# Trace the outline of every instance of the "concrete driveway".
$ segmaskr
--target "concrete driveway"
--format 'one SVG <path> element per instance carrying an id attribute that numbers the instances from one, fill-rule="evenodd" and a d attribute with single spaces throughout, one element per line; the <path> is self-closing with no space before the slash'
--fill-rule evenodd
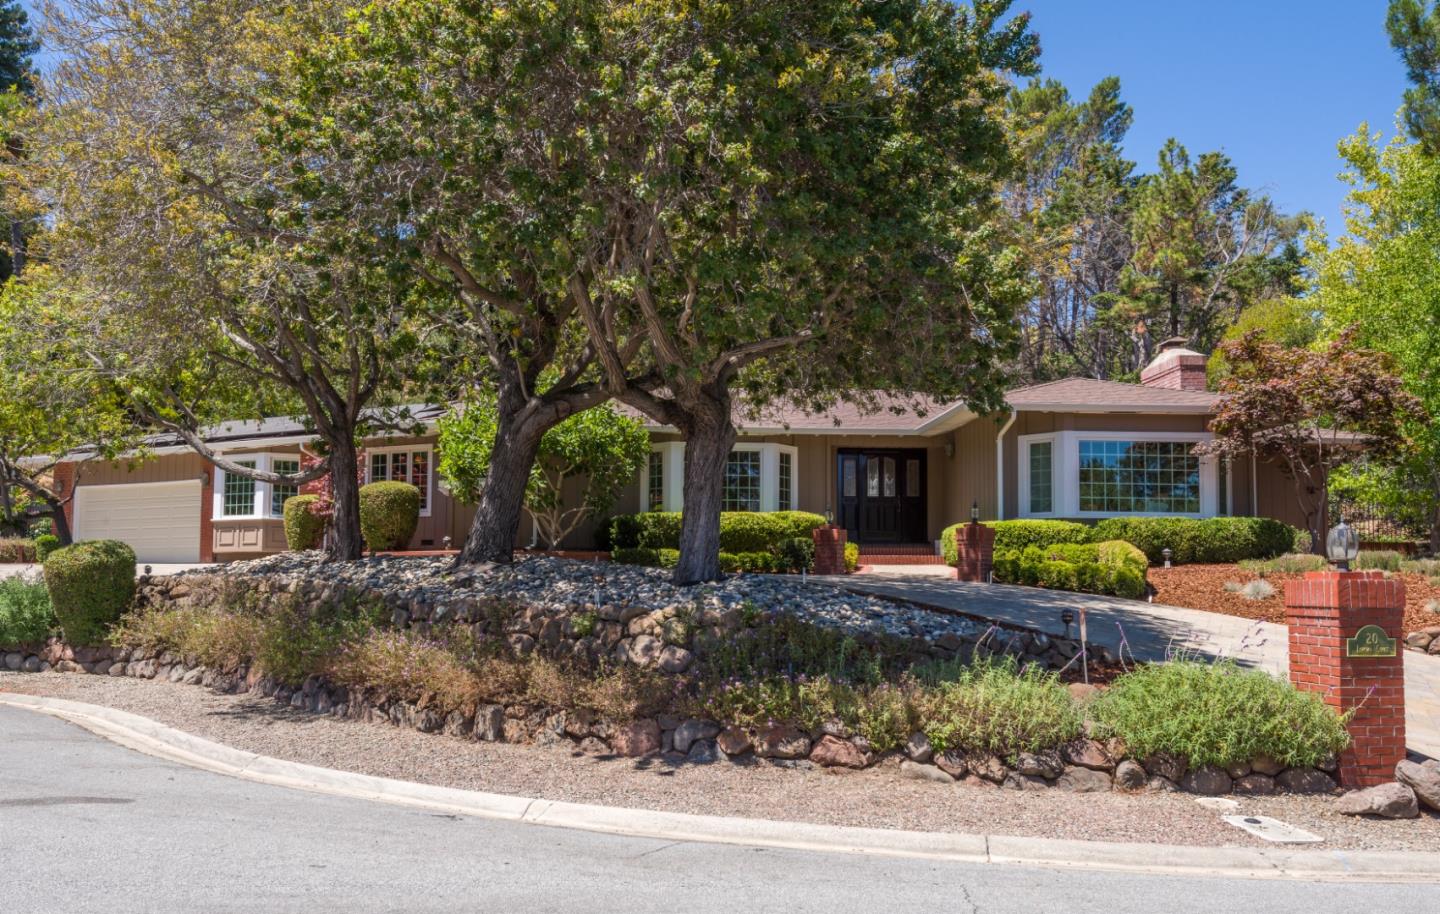
<path id="1" fill-rule="evenodd" d="M 35 578 L 39 576 L 41 571 L 41 565 L 33 564 L 0 564 L 0 579 L 11 577 L 20 577 Z M 150 563 L 151 573 L 155 575 L 167 575 L 187 570 L 214 567 L 214 564 L 176 564 Z M 136 570 L 137 577 L 143 574 L 147 563 L 137 563 Z"/>

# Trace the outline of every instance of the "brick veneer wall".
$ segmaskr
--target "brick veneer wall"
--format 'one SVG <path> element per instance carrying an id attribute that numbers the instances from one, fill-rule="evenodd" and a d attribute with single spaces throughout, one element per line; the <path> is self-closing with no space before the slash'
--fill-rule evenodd
<path id="1" fill-rule="evenodd" d="M 1371 786 L 1393 780 L 1395 764 L 1405 758 L 1405 728 L 1403 654 L 1399 643 L 1402 636 L 1405 588 L 1401 579 L 1385 579 L 1382 572 L 1313 572 L 1285 584 L 1285 605 L 1289 629 L 1290 679 L 1299 688 L 1321 694 L 1328 705 L 1343 713 L 1356 710 L 1348 726 L 1353 744 L 1342 754 L 1339 774 L 1342 785 L 1349 787 Z M 1378 625 L 1397 642 L 1395 657 L 1346 657 L 1346 641 L 1367 625 Z"/>
<path id="2" fill-rule="evenodd" d="M 77 465 L 73 462 L 61 462 L 56 464 L 52 471 L 52 478 L 63 500 L 63 512 L 66 523 L 73 537 L 74 531 L 74 504 L 75 486 L 77 479 Z"/>
<path id="3" fill-rule="evenodd" d="M 837 575 L 846 573 L 844 554 L 848 534 L 844 528 L 831 525 L 827 525 L 813 529 L 812 534 L 815 550 L 814 573 L 822 575 Z"/>
<path id="4" fill-rule="evenodd" d="M 970 582 L 989 582 L 993 563 L 993 555 L 995 532 L 993 528 L 977 523 L 971 523 L 957 529 L 955 534 L 957 549 L 956 575 L 958 580 Z"/>

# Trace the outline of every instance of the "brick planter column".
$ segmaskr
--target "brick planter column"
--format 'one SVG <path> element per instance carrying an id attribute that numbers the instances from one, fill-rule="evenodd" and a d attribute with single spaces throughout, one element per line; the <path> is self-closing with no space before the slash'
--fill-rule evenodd
<path id="1" fill-rule="evenodd" d="M 955 534 L 957 550 L 956 575 L 958 580 L 972 582 L 989 582 L 992 567 L 995 533 L 994 528 L 973 522 L 958 529 Z"/>
<path id="2" fill-rule="evenodd" d="M 815 548 L 814 575 L 842 575 L 847 573 L 844 556 L 847 534 L 845 529 L 832 525 L 826 525 L 813 529 L 812 536 Z"/>
<path id="3" fill-rule="evenodd" d="M 1385 579 L 1382 572 L 1310 572 L 1301 579 L 1287 582 L 1285 588 L 1286 621 L 1289 627 L 1289 668 L 1291 682 L 1301 689 L 1319 693 L 1330 706 L 1343 713 L 1359 708 L 1348 725 L 1353 745 L 1342 754 L 1339 775 L 1341 785 L 1350 788 L 1373 786 L 1393 780 L 1395 765 L 1406 755 L 1402 635 L 1405 587 L 1400 579 Z"/>

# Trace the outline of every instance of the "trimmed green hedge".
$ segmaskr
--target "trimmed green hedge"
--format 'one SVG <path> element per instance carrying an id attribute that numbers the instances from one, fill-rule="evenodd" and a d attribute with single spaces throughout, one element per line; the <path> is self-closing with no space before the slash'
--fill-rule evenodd
<path id="1" fill-rule="evenodd" d="M 136 557 L 132 547 L 113 539 L 81 542 L 52 552 L 44 564 L 44 578 L 56 616 L 67 641 L 74 645 L 96 645 L 104 642 L 110 625 L 119 619 L 128 607 L 134 595 Z"/>
<path id="2" fill-rule="evenodd" d="M 35 558 L 37 562 L 43 563 L 49 555 L 61 546 L 60 538 L 52 533 L 40 534 L 35 539 Z"/>
<path id="3" fill-rule="evenodd" d="M 1021 550 L 1032 546 L 1042 548 L 1064 543 L 1079 544 L 1092 542 L 1092 529 L 1085 524 L 1069 521 L 1038 519 L 1021 519 L 983 522 L 996 531 L 995 552 Z M 956 532 L 965 524 L 955 524 L 944 529 L 941 534 L 941 548 L 947 564 L 954 566 L 958 560 L 958 552 L 955 539 Z"/>
<path id="4" fill-rule="evenodd" d="M 727 553 L 772 552 L 778 549 L 782 541 L 797 538 L 810 538 L 813 530 L 824 524 L 824 518 L 817 514 L 795 511 L 771 512 L 722 512 L 721 517 L 720 550 Z M 613 551 L 639 547 L 653 549 L 679 549 L 682 515 L 678 512 L 646 512 L 641 514 L 616 516 L 610 520 L 610 539 Z"/>
<path id="5" fill-rule="evenodd" d="M 327 519 L 313 512 L 312 508 L 319 500 L 319 496 L 314 494 L 301 494 L 286 499 L 283 506 L 284 530 L 288 548 L 293 551 L 316 550 L 321 544 Z"/>
<path id="6" fill-rule="evenodd" d="M 362 535 L 368 548 L 373 552 L 403 549 L 407 547 L 415 532 L 418 523 L 420 496 L 418 488 L 410 484 L 397 481 L 380 481 L 362 486 L 359 493 L 360 523 Z"/>
<path id="7" fill-rule="evenodd" d="M 1094 525 L 1062 520 L 1028 519 L 984 522 L 996 531 L 995 552 L 1021 550 L 1033 546 L 1043 549 L 1054 545 L 1117 541 L 1125 541 L 1138 547 L 1153 565 L 1163 563 L 1163 549 L 1171 548 L 1173 564 L 1211 563 L 1226 564 L 1252 559 L 1268 559 L 1291 551 L 1297 532 L 1293 527 L 1269 518 L 1239 517 L 1194 518 L 1174 517 L 1118 517 L 1101 520 Z M 954 533 L 964 524 L 957 524 L 946 528 L 941 535 L 941 545 L 947 564 L 954 565 L 958 559 Z"/>
<path id="8" fill-rule="evenodd" d="M 669 568 L 673 567 L 678 564 L 679 556 L 678 550 L 672 549 L 657 549 L 645 547 L 626 547 L 611 549 L 611 561 L 622 564 Z"/>
<path id="9" fill-rule="evenodd" d="M 1200 519 L 1177 517 L 1121 517 L 1102 520 L 1093 529 L 1095 540 L 1123 540 L 1141 548 L 1153 565 L 1163 563 L 1163 549 L 1171 548 L 1173 564 L 1226 564 L 1253 559 L 1268 559 L 1290 552 L 1295 540 L 1295 529 L 1279 521 L 1267 518 L 1243 517 L 1220 517 Z"/>
<path id="10" fill-rule="evenodd" d="M 1123 540 L 1094 544 L 1061 543 L 1046 547 L 1029 546 L 1022 550 L 996 551 L 993 571 L 994 581 L 1078 592 L 1115 595 L 1135 599 L 1145 596 L 1147 562 L 1143 553 Z"/>

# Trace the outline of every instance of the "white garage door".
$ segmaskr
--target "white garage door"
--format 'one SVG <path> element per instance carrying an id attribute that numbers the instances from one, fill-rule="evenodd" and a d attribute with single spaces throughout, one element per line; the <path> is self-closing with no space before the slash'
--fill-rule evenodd
<path id="1" fill-rule="evenodd" d="M 128 544 L 135 550 L 139 563 L 194 563 L 199 561 L 200 545 L 201 485 L 197 479 L 178 482 L 97 486 L 80 486 L 75 493 L 75 539 L 118 539 Z"/>

